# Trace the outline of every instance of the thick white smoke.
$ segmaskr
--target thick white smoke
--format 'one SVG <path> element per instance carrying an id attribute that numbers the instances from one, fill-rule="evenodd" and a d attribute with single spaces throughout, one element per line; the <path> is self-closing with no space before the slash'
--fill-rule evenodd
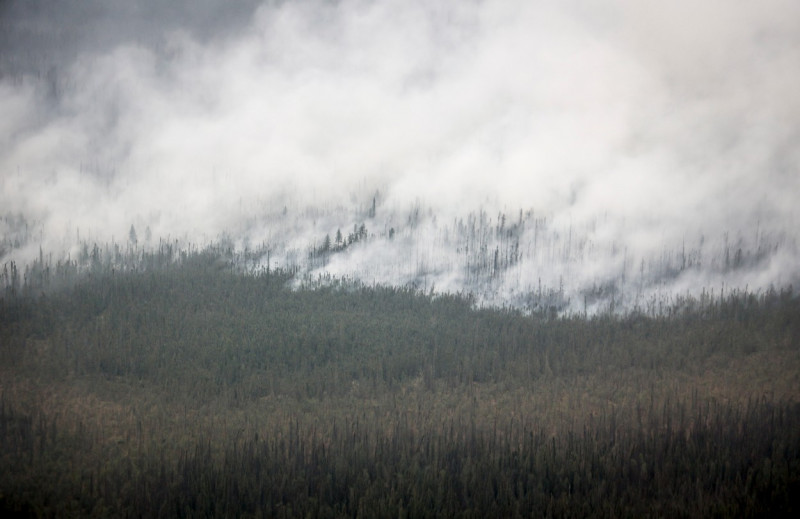
<path id="1" fill-rule="evenodd" d="M 800 97 L 794 93 L 800 60 L 800 4 L 787 0 L 758 2 L 552 1 L 426 2 L 422 1 L 308 0 L 266 4 L 223 17 L 215 30 L 210 5 L 201 4 L 196 20 L 150 17 L 120 5 L 85 15 L 68 50 L 54 46 L 31 58 L 21 50 L 23 41 L 4 42 L 4 63 L 32 62 L 28 68 L 7 66 L 0 83 L 0 204 L 7 238 L 15 234 L 20 214 L 33 228 L 19 248 L 6 238 L 3 261 L 31 259 L 39 250 L 68 251 L 79 241 L 127 241 L 129 228 L 204 244 L 227 232 L 242 244 L 269 243 L 274 251 L 270 261 L 300 262 L 313 273 L 327 272 L 389 283 L 423 282 L 444 290 L 481 290 L 488 302 L 501 303 L 540 286 L 573 294 L 571 305 L 587 290 L 610 280 L 633 291 L 635 275 L 649 276 L 652 291 L 743 283 L 755 289 L 796 280 L 800 141 Z M 308 254 L 339 229 L 346 236 L 364 222 L 370 238 L 316 262 Z M 661 273 L 685 268 L 687 254 L 698 254 L 694 280 L 682 275 L 666 289 L 654 281 Z M 482 213 L 493 234 L 469 244 L 469 229 L 459 235 L 458 225 Z M 9 11 L 4 23 L 13 29 L 31 21 L 23 11 Z M 474 272 L 498 271 L 478 287 Z M 736 251 L 740 250 L 739 268 L 732 272 Z M 49 55 L 59 61 L 40 67 Z M 642 279 L 638 296 L 647 297 Z"/>

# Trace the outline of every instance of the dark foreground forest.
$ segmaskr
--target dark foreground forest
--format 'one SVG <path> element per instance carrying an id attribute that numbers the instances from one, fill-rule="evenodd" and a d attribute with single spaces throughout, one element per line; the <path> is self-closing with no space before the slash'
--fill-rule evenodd
<path id="1" fill-rule="evenodd" d="M 294 291 L 286 288 L 290 273 L 238 274 L 210 254 L 197 253 L 177 264 L 131 272 L 95 272 L 55 290 L 5 293 L 0 304 L 0 507 L 3 516 L 71 517 L 583 517 L 796 517 L 800 507 L 800 302 L 789 290 L 680 301 L 660 316 L 610 315 L 563 317 L 474 307 L 469 297 L 428 295 L 412 290 L 343 284 Z"/>

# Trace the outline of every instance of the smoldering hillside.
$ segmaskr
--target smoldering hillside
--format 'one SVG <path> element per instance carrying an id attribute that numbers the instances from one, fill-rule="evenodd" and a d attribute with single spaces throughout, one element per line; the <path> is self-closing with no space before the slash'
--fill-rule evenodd
<path id="1" fill-rule="evenodd" d="M 436 291 L 473 292 L 481 303 L 532 308 L 545 305 L 574 310 L 655 305 L 681 294 L 715 290 L 765 290 L 798 282 L 800 96 L 794 94 L 800 60 L 800 7 L 791 1 L 769 0 L 761 3 L 617 1 L 517 2 L 339 1 L 193 3 L 3 1 L 0 64 L 0 196 L 3 263 L 28 264 L 43 254 L 77 263 L 88 247 L 152 250 L 166 242 L 197 246 L 224 241 L 237 251 L 259 251 L 250 266 L 296 268 L 302 281 L 344 277 Z"/>

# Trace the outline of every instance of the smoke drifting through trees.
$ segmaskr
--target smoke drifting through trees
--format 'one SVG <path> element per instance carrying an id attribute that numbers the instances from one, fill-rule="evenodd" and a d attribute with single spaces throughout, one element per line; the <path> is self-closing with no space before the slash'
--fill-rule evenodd
<path id="1" fill-rule="evenodd" d="M 312 277 L 325 273 L 438 290 L 475 291 L 484 302 L 528 305 L 529 294 L 550 293 L 552 303 L 580 310 L 597 298 L 643 305 L 666 294 L 734 286 L 754 290 L 797 282 L 798 179 L 796 63 L 800 61 L 800 6 L 785 0 L 748 5 L 636 2 L 619 0 L 585 6 L 583 2 L 342 2 L 242 3 L 224 8 L 203 4 L 184 10 L 154 2 L 4 2 L 0 70 L 0 197 L 3 262 L 32 263 L 41 249 L 60 260 L 78 257 L 83 244 L 114 242 L 152 249 L 161 239 L 204 244 L 228 235 L 240 250 L 265 245 L 274 266 L 297 266 Z M 363 224 L 367 235 L 351 246 L 334 247 L 337 229 L 346 237 Z M 327 234 L 333 246 L 321 256 L 317 254 Z"/>

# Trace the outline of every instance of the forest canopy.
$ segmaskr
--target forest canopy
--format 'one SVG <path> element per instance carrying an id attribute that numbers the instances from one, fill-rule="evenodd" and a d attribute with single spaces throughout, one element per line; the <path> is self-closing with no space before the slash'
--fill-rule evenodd
<path id="1" fill-rule="evenodd" d="M 513 309 L 475 308 L 470 297 L 433 295 L 416 290 L 341 282 L 291 289 L 292 271 L 239 272 L 221 256 L 206 251 L 187 254 L 180 262 L 141 270 L 91 272 L 59 290 L 4 296 L 0 310 L 0 367 L 2 371 L 0 508 L 35 515 L 114 515 L 360 516 L 507 515 L 632 515 L 749 516 L 795 511 L 800 481 L 800 408 L 796 373 L 800 367 L 800 304 L 791 292 L 739 293 L 687 301 L 662 316 L 638 314 L 560 317 L 549 312 L 525 314 Z"/>

